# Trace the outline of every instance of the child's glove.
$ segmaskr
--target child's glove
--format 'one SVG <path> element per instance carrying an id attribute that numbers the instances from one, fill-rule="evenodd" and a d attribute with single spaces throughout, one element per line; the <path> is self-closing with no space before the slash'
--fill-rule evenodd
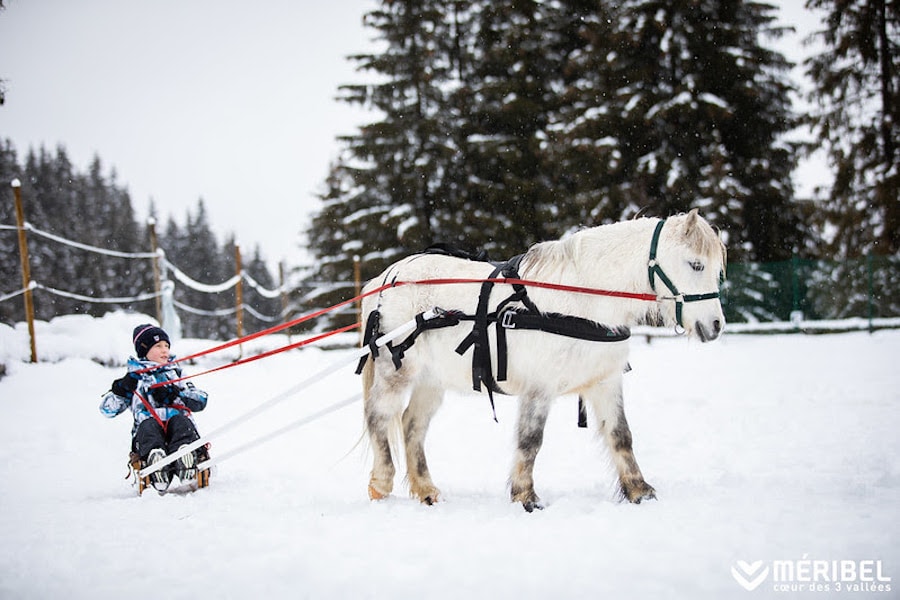
<path id="1" fill-rule="evenodd" d="M 115 395 L 126 398 L 130 398 L 137 386 L 138 380 L 132 373 L 128 373 L 123 377 L 112 382 L 111 390 Z"/>
<path id="2" fill-rule="evenodd" d="M 152 389 L 152 395 L 158 404 L 169 405 L 179 397 L 180 389 L 175 385 L 167 385 Z"/>

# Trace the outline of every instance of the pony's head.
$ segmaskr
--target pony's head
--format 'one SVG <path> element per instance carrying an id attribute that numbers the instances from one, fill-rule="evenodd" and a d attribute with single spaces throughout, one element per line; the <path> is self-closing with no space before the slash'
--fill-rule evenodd
<path id="1" fill-rule="evenodd" d="M 725 321 L 719 297 L 719 285 L 724 277 L 726 262 L 726 249 L 716 232 L 694 209 L 688 213 L 669 218 L 659 222 L 654 232 L 650 253 L 648 270 L 651 286 L 662 299 L 659 308 L 662 319 L 668 324 L 675 324 L 684 328 L 688 335 L 695 335 L 703 342 L 714 340 L 722 333 Z"/>

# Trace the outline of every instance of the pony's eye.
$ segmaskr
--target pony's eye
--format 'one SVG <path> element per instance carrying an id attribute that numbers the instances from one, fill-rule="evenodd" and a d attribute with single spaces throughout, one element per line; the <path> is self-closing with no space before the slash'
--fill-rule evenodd
<path id="1" fill-rule="evenodd" d="M 694 260 L 689 262 L 690 267 L 696 272 L 701 272 L 703 271 L 705 267 L 703 263 L 698 260 Z"/>

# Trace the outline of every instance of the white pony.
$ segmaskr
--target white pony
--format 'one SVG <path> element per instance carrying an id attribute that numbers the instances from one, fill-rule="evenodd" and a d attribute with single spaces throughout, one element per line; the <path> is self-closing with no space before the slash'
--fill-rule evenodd
<path id="1" fill-rule="evenodd" d="M 533 469 L 552 399 L 575 393 L 592 409 L 598 431 L 609 446 L 624 497 L 635 504 L 656 494 L 645 481 L 632 452 L 632 436 L 623 410 L 622 377 L 628 366 L 628 326 L 649 322 L 677 327 L 705 342 L 718 338 L 725 322 L 717 291 L 725 268 L 725 248 L 713 228 L 695 211 L 663 220 L 644 218 L 582 230 L 564 239 L 537 244 L 521 257 L 517 274 L 497 274 L 494 264 L 440 254 L 417 254 L 398 261 L 366 285 L 362 312 L 368 320 L 367 339 L 375 354 L 363 366 L 364 416 L 374 456 L 368 491 L 374 501 L 392 493 L 395 471 L 390 440 L 403 438 L 410 494 L 426 504 L 438 501 L 440 492 L 431 479 L 423 447 L 430 421 L 441 404 L 446 390 L 469 391 L 482 387 L 518 397 L 517 446 L 509 482 L 512 502 L 520 502 L 527 511 L 543 507 L 534 489 Z M 376 351 L 370 339 L 436 307 L 442 318 L 436 327 L 420 331 L 398 347 Z M 537 327 L 519 327 L 502 313 L 511 311 L 536 318 Z M 479 312 L 490 311 L 480 320 L 484 331 L 478 332 Z M 547 328 L 539 326 L 543 318 L 551 319 Z M 501 330 L 501 349 L 497 348 L 497 331 Z M 525 286 L 507 284 L 513 278 Z M 478 283 L 494 277 L 495 284 Z M 480 352 L 483 365 L 473 359 Z M 469 281 L 451 284 L 448 279 Z"/>

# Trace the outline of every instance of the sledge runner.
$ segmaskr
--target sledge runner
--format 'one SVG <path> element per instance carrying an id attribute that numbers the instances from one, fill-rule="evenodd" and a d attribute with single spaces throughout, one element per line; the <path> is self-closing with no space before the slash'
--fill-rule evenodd
<path id="1" fill-rule="evenodd" d="M 167 490 L 174 476 L 184 483 L 196 481 L 196 488 L 208 485 L 209 469 L 199 471 L 196 466 L 209 458 L 205 445 L 179 458 L 171 464 L 142 479 L 138 473 L 142 468 L 160 461 L 183 446 L 200 439 L 191 412 L 203 410 L 207 403 L 207 393 L 197 389 L 191 382 L 157 385 L 181 378 L 181 368 L 172 362 L 174 356 L 170 354 L 170 338 L 164 330 L 151 324 L 142 324 L 134 329 L 133 340 L 136 356 L 128 359 L 128 374 L 113 382 L 109 391 L 104 394 L 100 407 L 101 414 L 112 419 L 130 408 L 134 418 L 130 460 L 130 465 L 135 474 L 140 494 L 150 483 L 160 494 Z"/>

